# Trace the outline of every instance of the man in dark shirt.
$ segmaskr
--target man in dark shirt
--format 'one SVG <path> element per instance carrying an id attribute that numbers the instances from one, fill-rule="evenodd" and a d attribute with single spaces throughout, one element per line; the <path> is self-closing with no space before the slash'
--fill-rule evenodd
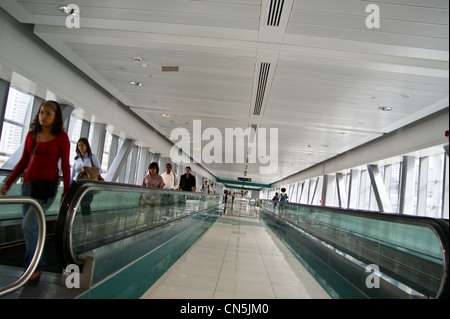
<path id="1" fill-rule="evenodd" d="M 194 176 L 192 175 L 191 174 L 191 169 L 188 165 L 185 170 L 186 173 L 182 175 L 181 176 L 179 185 L 178 189 L 184 191 L 195 192 L 196 188 L 196 180 Z"/>

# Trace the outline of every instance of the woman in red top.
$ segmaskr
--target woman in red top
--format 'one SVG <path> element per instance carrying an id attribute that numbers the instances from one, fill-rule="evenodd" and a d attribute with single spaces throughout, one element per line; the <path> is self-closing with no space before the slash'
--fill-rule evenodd
<path id="1" fill-rule="evenodd" d="M 44 101 L 41 105 L 25 141 L 24 150 L 20 160 L 0 190 L 1 195 L 5 195 L 9 188 L 24 171 L 25 171 L 22 187 L 22 196 L 30 196 L 31 192 L 30 182 L 41 180 L 46 180 L 51 181 L 58 185 L 58 163 L 61 158 L 61 166 L 63 174 L 64 185 L 63 198 L 70 186 L 70 165 L 69 161 L 70 145 L 68 137 L 63 128 L 63 122 L 61 109 L 58 103 L 54 101 Z M 26 246 L 25 263 L 26 269 L 31 261 L 36 247 L 38 235 L 38 227 L 37 218 L 33 209 L 29 204 L 23 204 L 23 211 L 22 232 L 23 230 Z M 55 199 L 56 193 L 52 197 L 37 199 L 45 211 L 51 206 Z M 36 271 L 30 280 L 38 280 L 45 266 L 45 258 L 42 256 Z"/>

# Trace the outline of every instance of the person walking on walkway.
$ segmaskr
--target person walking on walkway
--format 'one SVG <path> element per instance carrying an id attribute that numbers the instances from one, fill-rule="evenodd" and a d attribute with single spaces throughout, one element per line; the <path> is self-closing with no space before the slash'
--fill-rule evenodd
<path id="1" fill-rule="evenodd" d="M 64 184 L 64 189 L 61 197 L 61 201 L 70 187 L 70 165 L 69 161 L 70 151 L 70 144 L 68 136 L 64 131 L 62 114 L 60 106 L 56 101 L 44 101 L 41 105 L 37 114 L 26 137 L 22 157 L 2 186 L 0 191 L 1 195 L 5 195 L 11 186 L 23 172 L 24 176 L 21 190 L 22 196 L 29 196 L 37 199 L 45 212 L 51 206 L 55 199 L 59 182 L 58 164 L 60 160 Z M 24 235 L 26 247 L 25 258 L 25 270 L 32 261 L 38 239 L 38 224 L 36 215 L 31 205 L 25 203 L 22 209 L 23 213 L 22 230 Z M 30 277 L 30 281 L 38 281 L 46 264 L 45 257 L 43 254 L 34 274 Z"/>

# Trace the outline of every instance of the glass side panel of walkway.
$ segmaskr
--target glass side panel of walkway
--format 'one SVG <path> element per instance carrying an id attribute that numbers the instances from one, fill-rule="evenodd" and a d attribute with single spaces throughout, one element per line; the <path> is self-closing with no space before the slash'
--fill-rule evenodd
<path id="1" fill-rule="evenodd" d="M 199 240 L 140 298 L 144 299 L 193 298 L 210 299 L 265 298 L 326 299 L 330 297 L 278 238 L 272 232 L 259 217 L 258 208 L 241 201 L 236 201 L 233 208 L 228 204 L 223 214 Z"/>

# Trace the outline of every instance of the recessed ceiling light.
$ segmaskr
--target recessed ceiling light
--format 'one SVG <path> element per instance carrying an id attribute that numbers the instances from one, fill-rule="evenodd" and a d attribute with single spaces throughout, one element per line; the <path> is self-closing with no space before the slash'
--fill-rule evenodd
<path id="1" fill-rule="evenodd" d="M 393 109 L 392 107 L 386 106 L 382 106 L 378 107 L 379 110 L 384 111 L 392 111 Z"/>
<path id="2" fill-rule="evenodd" d="M 168 118 L 172 116 L 169 114 L 164 113 L 163 112 L 162 117 L 165 117 Z"/>
<path id="3" fill-rule="evenodd" d="M 142 83 L 133 81 L 130 81 L 129 83 L 130 85 L 135 86 L 141 87 L 142 85 Z"/>
<path id="4" fill-rule="evenodd" d="M 339 135 L 343 136 L 347 136 L 349 134 L 345 132 L 340 132 Z"/>

